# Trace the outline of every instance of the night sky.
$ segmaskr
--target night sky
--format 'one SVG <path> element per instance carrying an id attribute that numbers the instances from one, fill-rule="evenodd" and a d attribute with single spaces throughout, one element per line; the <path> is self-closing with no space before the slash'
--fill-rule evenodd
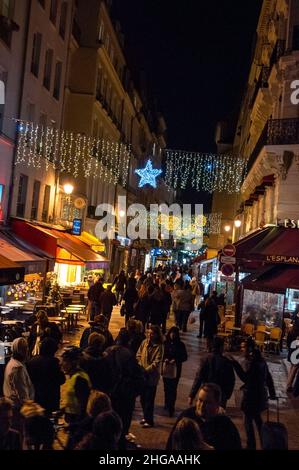
<path id="1" fill-rule="evenodd" d="M 216 151 L 214 139 L 216 123 L 238 109 L 248 74 L 255 33 L 262 0 L 183 0 L 113 0 L 113 15 L 119 19 L 125 36 L 129 63 L 135 71 L 142 71 L 147 78 L 150 90 L 157 100 L 159 109 L 167 122 L 167 148 L 212 152 Z"/>

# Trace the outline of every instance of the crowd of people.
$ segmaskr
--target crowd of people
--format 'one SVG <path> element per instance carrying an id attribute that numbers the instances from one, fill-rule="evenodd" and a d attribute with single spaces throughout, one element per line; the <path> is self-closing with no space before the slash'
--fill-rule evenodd
<path id="1" fill-rule="evenodd" d="M 243 413 L 248 449 L 256 449 L 255 424 L 263 446 L 263 424 L 261 414 L 268 406 L 268 396 L 275 398 L 275 387 L 266 362 L 251 337 L 245 339 L 243 345 L 245 363 L 241 364 L 233 357 L 223 353 L 223 339 L 217 336 L 217 326 L 219 322 L 218 307 L 224 300 L 214 292 L 204 299 L 201 281 L 187 272 L 163 270 L 143 274 L 138 272 L 127 277 L 123 270 L 106 290 L 99 278 L 89 289 L 89 325 L 82 333 L 80 347 L 72 346 L 65 349 L 58 359 L 56 355 L 61 338 L 44 314 L 38 315 L 28 340 L 22 337 L 13 340 L 12 355 L 5 369 L 3 396 L 0 400 L 0 449 L 40 448 L 51 449 L 55 438 L 53 415 L 58 409 L 64 416 L 68 438 L 64 446 L 68 449 L 82 450 L 89 449 L 125 449 L 131 446 L 130 428 L 136 401 L 139 396 L 143 414 L 140 424 L 145 430 L 156 425 L 155 414 L 155 400 L 159 380 L 163 379 L 165 408 L 171 418 L 175 416 L 178 384 L 183 374 L 183 365 L 188 359 L 187 349 L 183 339 L 189 325 L 191 312 L 198 309 L 200 313 L 199 338 L 203 333 L 207 340 L 207 353 L 201 360 L 188 397 L 190 407 L 183 411 L 174 423 L 167 442 L 167 450 L 206 450 L 241 449 L 241 439 L 237 428 L 227 413 L 226 407 L 235 387 L 235 372 L 243 383 L 241 409 Z M 126 322 L 114 339 L 108 328 L 113 307 L 117 304 L 121 305 L 121 310 Z M 166 322 L 172 310 L 172 324 L 167 332 Z M 267 440 L 268 449 L 275 445 Z M 64 394 L 61 398 L 61 387 L 64 383 Z M 276 444 L 283 448 L 287 443 Z"/>

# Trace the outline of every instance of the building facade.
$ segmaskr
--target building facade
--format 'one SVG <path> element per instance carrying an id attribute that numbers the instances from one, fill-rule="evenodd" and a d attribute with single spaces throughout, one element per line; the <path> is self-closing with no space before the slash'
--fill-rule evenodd
<path id="1" fill-rule="evenodd" d="M 32 0 L 28 2 L 27 33 L 24 43 L 24 67 L 22 79 L 20 86 L 20 108 L 17 118 L 24 122 L 38 124 L 40 133 L 49 126 L 57 129 L 61 129 L 64 100 L 64 93 L 67 64 L 69 39 L 71 31 L 73 2 L 69 0 L 59 2 L 55 0 Z M 13 167 L 13 192 L 10 216 L 49 223 L 54 222 L 58 189 L 57 184 L 57 176 L 51 163 L 47 168 L 35 164 L 34 159 L 30 161 L 24 161 Z M 18 126 L 18 133 L 23 132 L 23 123 Z M 18 60 L 13 57 L 12 64 Z M 16 2 L 20 5 L 24 2 Z"/>
<path id="2" fill-rule="evenodd" d="M 234 231 L 234 240 L 268 224 L 284 224 L 285 219 L 299 219 L 299 105 L 294 102 L 295 82 L 299 77 L 299 3 L 293 0 L 264 0 L 257 29 L 256 46 L 248 80 L 246 93 L 242 105 L 234 141 L 234 151 L 248 159 L 248 172 L 243 184 L 239 207 L 236 215 L 240 221 L 240 227 Z"/>
<path id="3" fill-rule="evenodd" d="M 19 117 L 21 102 L 21 93 L 24 64 L 24 57 L 26 46 L 27 26 L 29 2 L 26 0 L 22 1 L 8 0 L 1 0 L 0 3 L 0 109 L 0 221 L 5 222 L 7 218 L 8 204 L 10 203 L 12 182 L 11 177 L 16 129 L 16 123 L 15 119 Z"/>

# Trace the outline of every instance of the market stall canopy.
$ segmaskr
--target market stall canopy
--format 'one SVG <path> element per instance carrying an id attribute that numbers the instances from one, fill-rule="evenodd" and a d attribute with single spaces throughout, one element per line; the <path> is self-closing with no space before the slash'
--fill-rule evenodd
<path id="1" fill-rule="evenodd" d="M 0 251 L 6 258 L 20 266 L 25 268 L 25 274 L 38 273 L 44 273 L 46 270 L 46 261 L 42 258 L 38 256 L 27 250 L 22 249 L 17 243 L 9 238 L 9 234 L 1 231 L 0 234 Z"/>
<path id="2" fill-rule="evenodd" d="M 95 252 L 85 243 L 79 239 L 79 237 L 72 235 L 63 230 L 59 230 L 18 220 L 14 220 L 13 225 L 14 230 L 21 236 L 30 242 L 34 242 L 37 246 L 49 255 L 54 257 L 57 263 L 76 265 L 86 265 L 87 269 L 105 269 L 109 267 L 109 260 L 105 257 Z"/>
<path id="3" fill-rule="evenodd" d="M 7 285 L 11 285 L 23 282 L 24 278 L 25 270 L 25 268 L 20 266 L 2 255 L 0 255 L 0 286 Z"/>
<path id="4" fill-rule="evenodd" d="M 299 289 L 299 266 L 282 265 L 269 266 L 265 267 L 254 274 L 249 275 L 241 281 L 245 289 L 255 290 L 259 291 L 275 293 L 285 294 L 286 289 L 290 288 L 295 289 Z"/>

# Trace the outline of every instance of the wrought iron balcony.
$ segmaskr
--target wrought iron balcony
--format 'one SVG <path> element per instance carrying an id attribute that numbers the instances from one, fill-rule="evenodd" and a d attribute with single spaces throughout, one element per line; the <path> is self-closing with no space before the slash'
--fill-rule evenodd
<path id="1" fill-rule="evenodd" d="M 274 119 L 268 121 L 267 144 L 270 145 L 298 144 L 299 144 L 299 118 L 286 118 L 284 119 Z"/>
<path id="2" fill-rule="evenodd" d="M 283 119 L 276 119 L 268 120 L 262 132 L 248 161 L 247 169 L 250 170 L 262 149 L 266 145 L 282 145 L 299 144 L 299 118 L 287 118 Z"/>

